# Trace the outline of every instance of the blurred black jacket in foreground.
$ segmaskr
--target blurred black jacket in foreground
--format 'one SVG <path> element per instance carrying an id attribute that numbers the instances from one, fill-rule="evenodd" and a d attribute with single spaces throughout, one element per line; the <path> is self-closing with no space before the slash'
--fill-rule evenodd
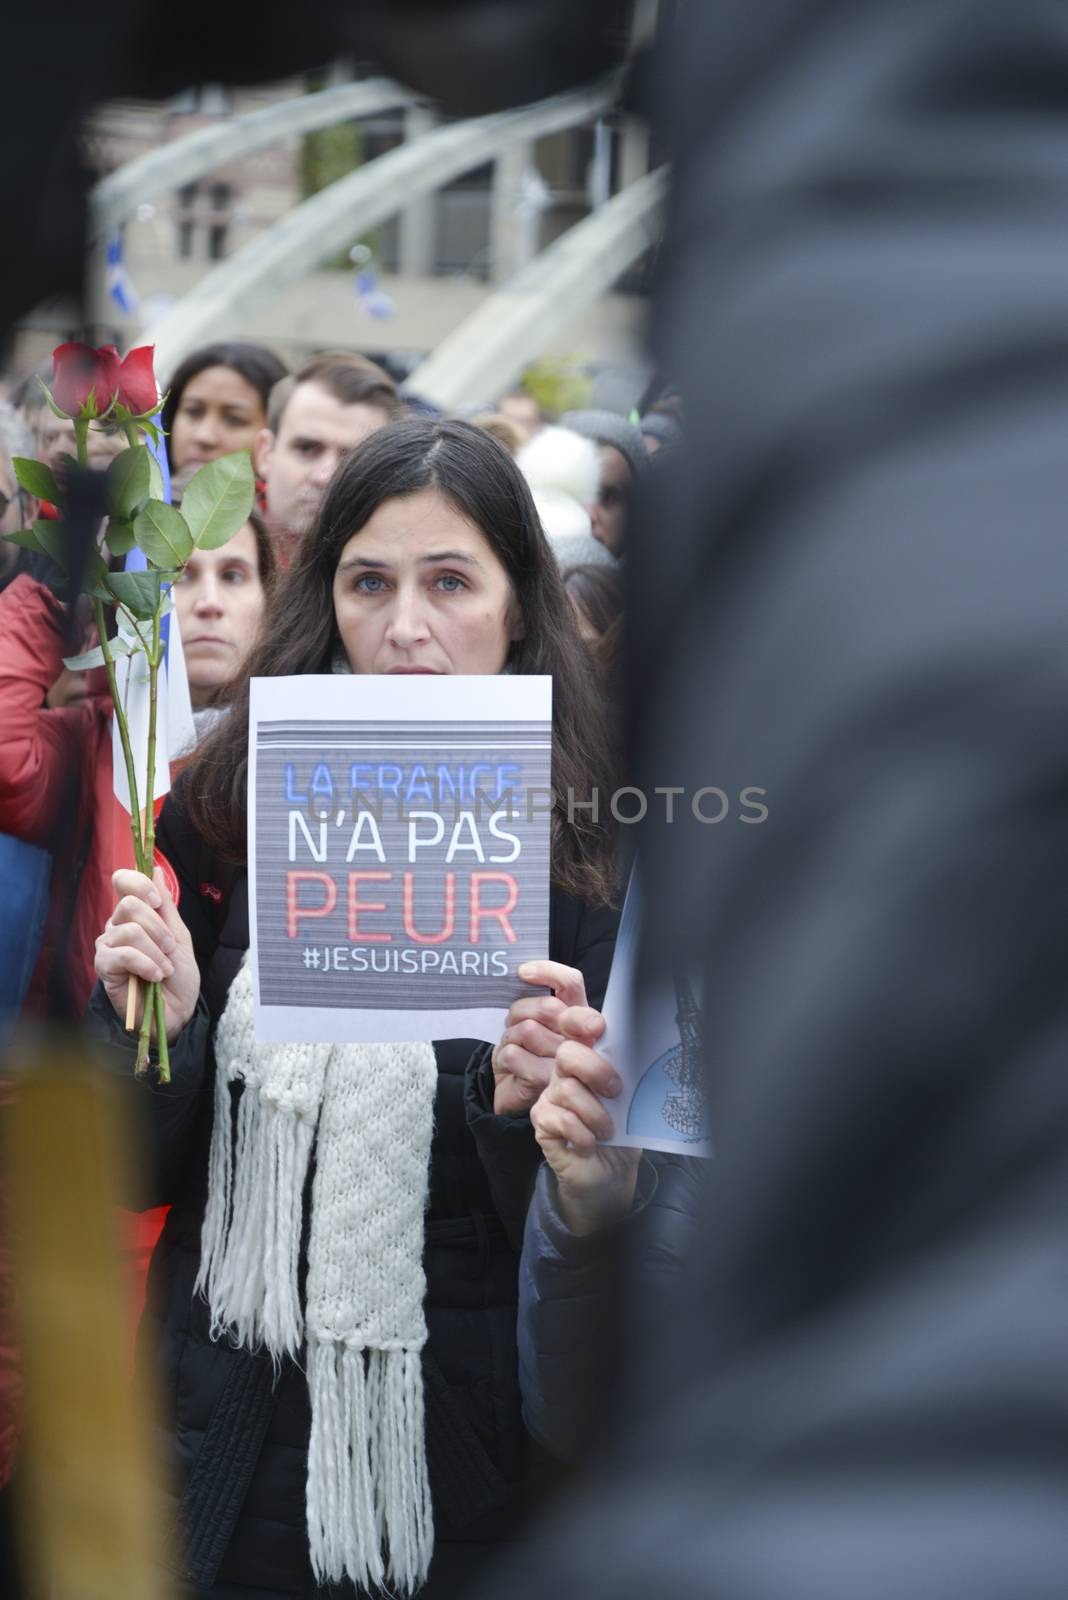
<path id="1" fill-rule="evenodd" d="M 937 0 L 689 5 L 669 89 L 677 143 L 673 213 L 659 300 L 658 358 L 687 396 L 689 438 L 670 503 L 632 556 L 633 698 L 644 784 L 767 788 L 767 823 L 664 827 L 654 842 L 652 951 L 667 948 L 678 926 L 707 968 L 707 1054 L 718 1144 L 682 1358 L 645 1368 L 645 1416 L 625 1415 L 611 1466 L 493 1592 L 516 1600 L 714 1596 L 719 1600 L 1001 1600 L 1065 1595 L 1068 1552 L 1068 398 L 1068 9 L 1035 0 L 1009 6 Z"/>

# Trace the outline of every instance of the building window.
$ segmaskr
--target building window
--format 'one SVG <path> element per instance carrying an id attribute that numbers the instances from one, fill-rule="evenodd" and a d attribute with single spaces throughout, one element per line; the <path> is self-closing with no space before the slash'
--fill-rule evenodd
<path id="1" fill-rule="evenodd" d="M 175 216 L 177 237 L 177 254 L 180 259 L 192 259 L 195 253 L 195 234 L 194 221 L 197 198 L 197 183 L 188 183 L 177 191 Z"/>
<path id="2" fill-rule="evenodd" d="M 203 114 L 225 116 L 230 113 L 232 98 L 230 91 L 218 84 L 201 85 L 198 91 L 198 110 Z"/>
<path id="3" fill-rule="evenodd" d="M 167 109 L 171 114 L 186 115 L 198 114 L 224 116 L 230 113 L 232 102 L 231 91 L 218 84 L 208 84 L 187 88 L 171 98 L 167 103 Z"/>
<path id="4" fill-rule="evenodd" d="M 210 260 L 220 260 L 226 257 L 232 209 L 233 189 L 228 182 L 214 182 L 208 185 L 187 184 L 177 192 L 175 216 L 177 233 L 177 252 L 180 259 L 189 259 L 201 255 Z"/>

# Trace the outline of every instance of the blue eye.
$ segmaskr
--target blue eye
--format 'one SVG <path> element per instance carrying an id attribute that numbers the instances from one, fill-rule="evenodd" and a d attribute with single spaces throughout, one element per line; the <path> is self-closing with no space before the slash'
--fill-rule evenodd
<path id="1" fill-rule="evenodd" d="M 366 573 L 357 578 L 354 584 L 354 588 L 365 593 L 379 593 L 385 587 L 383 579 L 378 574 Z"/>
<path id="2" fill-rule="evenodd" d="M 438 581 L 440 586 L 447 592 L 456 592 L 466 586 L 461 578 L 455 574 L 443 574 Z"/>

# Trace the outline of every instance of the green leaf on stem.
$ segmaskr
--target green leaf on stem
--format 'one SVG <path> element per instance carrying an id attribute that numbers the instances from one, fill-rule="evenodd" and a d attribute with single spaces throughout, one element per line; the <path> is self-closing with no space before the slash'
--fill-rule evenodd
<path id="1" fill-rule="evenodd" d="M 5 542 L 9 542 L 21 548 L 27 549 L 39 554 L 44 553 L 44 549 L 34 528 L 18 530 L 1 536 Z"/>
<path id="2" fill-rule="evenodd" d="M 108 574 L 108 567 L 102 556 L 94 549 L 88 556 L 82 578 L 82 588 L 90 591 L 104 582 Z"/>
<path id="3" fill-rule="evenodd" d="M 64 666 L 73 671 L 89 670 L 105 665 L 105 660 L 102 647 L 98 645 L 92 649 L 74 657 L 64 658 Z M 133 641 L 119 635 L 109 641 L 109 648 L 112 658 L 130 655 L 135 647 Z"/>
<path id="4" fill-rule="evenodd" d="M 114 458 L 107 470 L 107 486 L 110 506 L 118 517 L 130 520 L 143 508 L 151 492 L 150 454 L 144 446 L 138 446 L 123 450 Z"/>
<path id="5" fill-rule="evenodd" d="M 134 535 L 136 543 L 156 566 L 168 568 L 181 567 L 189 559 L 194 547 L 191 532 L 183 515 L 165 502 L 153 499 L 148 501 L 144 508 L 134 519 Z"/>
<path id="6" fill-rule="evenodd" d="M 106 542 L 109 550 L 114 556 L 123 556 L 133 548 L 136 542 L 133 522 L 123 517 L 112 516 L 109 520 L 105 535 Z"/>
<path id="7" fill-rule="evenodd" d="M 33 459 L 13 457 L 11 463 L 20 486 L 36 498 L 58 505 L 62 503 L 62 494 L 50 468 L 42 462 Z"/>
<path id="8" fill-rule="evenodd" d="M 55 402 L 47 385 L 39 376 L 37 380 L 43 392 L 47 404 L 52 412 L 55 416 L 64 420 L 72 420 L 68 413 L 61 410 Z"/>
<path id="9" fill-rule="evenodd" d="M 116 598 L 122 602 L 136 619 L 151 620 L 157 611 L 160 601 L 159 574 L 155 572 L 135 571 L 129 572 L 110 573 L 107 580 L 112 600 Z"/>
<path id="10" fill-rule="evenodd" d="M 41 548 L 66 575 L 69 570 L 63 524 L 47 519 L 38 519 L 33 526 Z"/>
<path id="11" fill-rule="evenodd" d="M 142 431 L 147 436 L 151 437 L 154 443 L 158 444 L 162 434 L 154 419 L 159 413 L 166 402 L 167 396 L 165 395 L 157 399 L 151 411 L 143 413 L 136 413 L 130 410 L 128 406 L 116 399 L 113 410 L 112 419 L 125 429 L 132 426 Z"/>
<path id="12" fill-rule="evenodd" d="M 164 499 L 164 489 L 162 473 L 157 458 L 149 451 L 150 469 L 150 497 L 159 501 Z"/>
<path id="13" fill-rule="evenodd" d="M 87 671 L 104 665 L 105 661 L 102 647 L 98 645 L 92 649 L 76 656 L 62 658 L 64 667 L 72 671 Z M 113 649 L 112 655 L 116 654 Z"/>
<path id="14" fill-rule="evenodd" d="M 47 556 L 66 573 L 68 568 L 61 524 L 45 519 L 38 519 L 34 524 L 32 529 L 22 529 L 0 537 L 18 546 Z"/>
<path id="15" fill-rule="evenodd" d="M 140 648 L 150 652 L 152 646 L 154 626 L 151 619 L 129 619 L 123 615 L 119 620 L 117 637 L 124 641 L 126 647 L 122 653 L 132 654 L 134 650 Z"/>
<path id="16" fill-rule="evenodd" d="M 197 549 L 216 549 L 227 543 L 247 521 L 254 497 L 255 481 L 249 451 L 242 451 L 208 462 L 196 472 L 185 489 L 182 499 L 182 512 L 189 529 Z"/>

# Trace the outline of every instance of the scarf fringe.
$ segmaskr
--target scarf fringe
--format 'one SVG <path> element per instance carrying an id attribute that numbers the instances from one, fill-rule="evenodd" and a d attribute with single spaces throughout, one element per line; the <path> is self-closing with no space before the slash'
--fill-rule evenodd
<path id="1" fill-rule="evenodd" d="M 380 1587 L 386 1579 L 398 1593 L 412 1594 L 425 1582 L 433 1550 L 433 1518 L 424 1447 L 424 1406 L 420 1352 L 401 1348 L 367 1350 L 313 1337 L 308 1342 L 308 1372 L 312 1418 L 307 1485 L 307 1517 L 312 1565 L 318 1582 L 339 1582 L 345 1575 L 364 1590 Z"/>
<path id="2" fill-rule="evenodd" d="M 352 1579 L 361 1589 L 411 1595 L 425 1583 L 433 1551 L 433 1524 L 426 1455 L 421 1349 L 426 1337 L 422 1253 L 437 1066 L 429 1043 L 330 1046 L 260 1045 L 255 1037 L 251 973 L 247 959 L 234 980 L 215 1037 L 216 1072 L 214 1118 L 197 1288 L 210 1306 L 212 1335 L 250 1350 L 267 1349 L 277 1368 L 286 1354 L 306 1367 L 311 1414 L 306 1507 L 311 1562 L 318 1581 Z M 302 1309 L 299 1280 L 306 1186 L 314 1147 L 317 1175 L 309 1201 L 307 1307 Z"/>
<path id="3" fill-rule="evenodd" d="M 212 1338 L 230 1334 L 239 1345 L 254 1350 L 265 1345 L 277 1363 L 283 1354 L 298 1357 L 304 1330 L 298 1282 L 303 1212 L 302 1199 L 315 1133 L 314 1122 L 267 1102 L 255 1085 L 245 1084 L 237 1110 L 234 1139 L 229 1077 L 219 1070 L 216 1077 L 216 1101 L 209 1169 L 208 1204 L 203 1225 L 201 1262 L 195 1287 L 208 1298 L 212 1313 Z"/>
<path id="4" fill-rule="evenodd" d="M 232 1153 L 230 1079 L 220 1066 L 215 1073 L 213 1127 L 209 1154 L 207 1203 L 202 1231 L 200 1263 L 194 1290 L 210 1301 L 212 1287 L 220 1275 L 232 1205 Z M 217 1337 L 218 1333 L 213 1318 L 212 1337 Z"/>

